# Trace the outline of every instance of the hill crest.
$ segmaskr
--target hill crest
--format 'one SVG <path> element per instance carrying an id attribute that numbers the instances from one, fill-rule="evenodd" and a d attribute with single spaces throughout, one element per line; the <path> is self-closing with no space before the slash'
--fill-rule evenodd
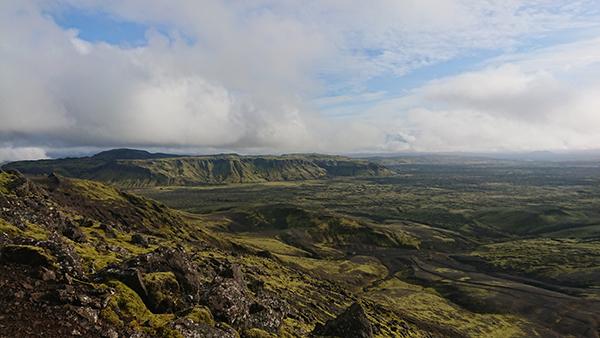
<path id="1" fill-rule="evenodd" d="M 392 172 L 380 164 L 368 161 L 333 155 L 306 154 L 266 155 L 249 155 L 227 154 L 192 156 L 155 153 L 131 149 L 113 149 L 89 157 L 46 160 L 13 162 L 3 166 L 4 169 L 12 169 L 28 175 L 47 175 L 55 172 L 64 176 L 102 181 L 124 187 L 134 187 L 236 183 L 309 180 L 325 178 L 356 176 L 387 176 Z"/>
<path id="2" fill-rule="evenodd" d="M 182 155 L 171 154 L 161 153 L 153 153 L 143 150 L 134 149 L 126 148 L 120 148 L 116 149 L 113 149 L 100 152 L 90 157 L 97 159 L 106 160 L 133 159 L 145 159 L 162 158 L 181 157 Z"/>

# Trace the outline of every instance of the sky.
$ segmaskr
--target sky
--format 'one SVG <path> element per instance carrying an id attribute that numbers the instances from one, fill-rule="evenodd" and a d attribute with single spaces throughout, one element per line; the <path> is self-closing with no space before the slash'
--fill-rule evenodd
<path id="1" fill-rule="evenodd" d="M 600 149 L 600 1 L 516 0 L 251 0 L 192 1 L 178 0 L 4 0 L 0 2 L 0 162 L 77 154 L 117 147 L 127 147 L 183 153 L 239 152 L 244 154 L 306 152 L 339 153 L 564 151 Z"/>

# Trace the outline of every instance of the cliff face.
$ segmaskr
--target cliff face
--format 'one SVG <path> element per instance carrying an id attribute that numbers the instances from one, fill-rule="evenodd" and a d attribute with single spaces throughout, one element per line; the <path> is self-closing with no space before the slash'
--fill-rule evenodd
<path id="1" fill-rule="evenodd" d="M 90 157 L 68 159 L 14 162 L 4 166 L 5 169 L 15 169 L 25 174 L 40 175 L 55 172 L 65 176 L 98 180 L 126 187 L 138 187 L 168 185 L 186 185 L 286 181 L 319 179 L 329 177 L 352 176 L 387 176 L 391 172 L 382 165 L 366 161 L 337 156 L 314 155 L 253 156 L 225 155 L 203 156 L 198 157 L 161 154 L 153 154 L 136 151 L 115 150 L 114 153 L 103 153 Z"/>

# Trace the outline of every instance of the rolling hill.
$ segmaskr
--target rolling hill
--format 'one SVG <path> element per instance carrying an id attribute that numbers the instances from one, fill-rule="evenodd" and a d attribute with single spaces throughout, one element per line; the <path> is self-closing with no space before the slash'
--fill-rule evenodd
<path id="1" fill-rule="evenodd" d="M 301 154 L 274 156 L 245 156 L 234 154 L 225 154 L 205 156 L 187 156 L 156 153 L 130 149 L 116 149 L 99 153 L 89 157 L 15 162 L 7 164 L 2 168 L 16 170 L 27 175 L 44 175 L 55 173 L 70 177 L 98 180 L 124 187 L 139 187 L 173 185 L 190 185 L 304 180 L 346 176 L 386 176 L 392 173 L 386 167 L 366 160 L 358 160 L 345 157 L 313 154 Z"/>

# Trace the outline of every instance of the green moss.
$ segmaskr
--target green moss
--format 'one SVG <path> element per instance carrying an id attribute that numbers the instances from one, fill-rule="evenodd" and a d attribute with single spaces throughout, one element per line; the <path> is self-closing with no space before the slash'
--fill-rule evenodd
<path id="1" fill-rule="evenodd" d="M 285 299 L 292 308 L 301 310 L 303 318 L 312 318 L 307 322 L 311 323 L 317 320 L 322 322 L 336 315 L 336 309 L 342 308 L 347 305 L 343 300 L 344 296 L 340 294 L 330 282 L 319 276 L 305 273 L 301 270 L 292 268 L 286 264 L 282 264 L 277 260 L 259 257 L 254 255 L 227 256 L 230 261 L 244 266 L 248 274 L 264 283 L 266 289 L 277 294 L 281 299 Z M 312 329 L 312 325 L 306 323 L 306 319 L 290 320 L 285 321 L 281 336 L 297 337 L 307 336 Z"/>
<path id="2" fill-rule="evenodd" d="M 175 276 L 172 272 L 156 272 L 143 275 L 143 281 L 148 292 L 149 306 L 154 310 L 161 312 L 163 312 L 168 309 L 174 309 L 179 305 L 181 297 L 180 292 L 180 288 Z"/>
<path id="3" fill-rule="evenodd" d="M 49 231 L 44 228 L 36 224 L 30 223 L 31 222 L 26 222 L 27 228 L 23 231 L 23 235 L 37 240 L 47 240 L 49 235 Z"/>
<path id="4" fill-rule="evenodd" d="M 408 317 L 414 321 L 418 321 L 440 326 L 453 328 L 469 336 L 478 337 L 512 337 L 525 335 L 521 328 L 531 324 L 514 316 L 504 315 L 472 313 L 455 305 L 433 290 L 401 281 L 397 278 L 392 278 L 371 289 L 365 294 L 364 298 L 389 308 L 392 312 L 380 318 L 381 314 L 373 314 L 379 322 L 386 322 L 401 314 Z"/>
<path id="5" fill-rule="evenodd" d="M 252 235 L 247 235 L 245 236 L 240 235 L 236 236 L 231 236 L 232 241 L 238 244 L 250 247 L 257 250 L 266 250 L 274 253 L 293 256 L 307 256 L 309 253 L 305 251 L 284 243 L 279 240 L 274 238 L 264 237 L 259 237 Z"/>
<path id="6" fill-rule="evenodd" d="M 137 293 L 119 281 L 111 281 L 107 284 L 114 289 L 115 293 L 106 308 L 101 311 L 101 317 L 105 320 L 118 327 L 124 328 L 126 327 L 134 331 L 145 333 L 152 336 L 169 337 L 182 337 L 179 333 L 170 328 L 169 325 L 175 317 L 173 314 L 156 315 L 149 311 Z"/>
<path id="7" fill-rule="evenodd" d="M 80 227 L 81 231 L 85 234 L 88 239 L 88 243 L 78 243 L 72 242 L 77 252 L 84 260 L 88 268 L 92 267 L 96 270 L 104 268 L 107 265 L 117 261 L 121 258 L 125 258 L 129 256 L 144 254 L 152 251 L 158 247 L 155 245 L 149 245 L 147 248 L 131 244 L 131 235 L 115 230 L 115 238 L 106 235 L 105 231 L 99 227 L 99 223 L 91 227 Z M 125 249 L 128 254 L 118 254 L 112 251 L 102 252 L 95 248 L 100 244 L 108 244 L 115 247 Z M 165 241 L 161 244 L 165 245 Z"/>
<path id="8" fill-rule="evenodd" d="M 218 325 L 223 329 L 227 331 L 233 332 L 235 338 L 240 338 L 240 336 L 238 332 L 231 326 L 228 324 L 223 322 L 219 322 Z"/>
<path id="9" fill-rule="evenodd" d="M 250 328 L 252 329 L 247 329 L 243 331 L 242 336 L 244 338 L 277 338 L 277 336 L 260 329 L 256 328 Z"/>
<path id="10" fill-rule="evenodd" d="M 8 188 L 9 183 L 13 181 L 16 177 L 15 175 L 7 172 L 1 171 L 0 172 L 0 194 L 9 194 L 10 192 Z"/>
<path id="11" fill-rule="evenodd" d="M 114 233 L 116 234 L 115 238 L 109 237 L 108 236 L 104 238 L 106 242 L 115 246 L 118 246 L 128 251 L 133 254 L 138 255 L 147 253 L 152 251 L 158 247 L 155 245 L 150 245 L 146 247 L 139 246 L 131 243 L 131 236 L 133 235 L 117 231 Z M 166 246 L 166 243 L 163 239 L 162 244 Z"/>
<path id="12" fill-rule="evenodd" d="M 0 232 L 2 232 L 6 233 L 10 235 L 16 235 L 22 233 L 22 231 L 18 228 L 12 224 L 8 223 L 8 222 L 1 218 L 0 219 Z"/>
<path id="13" fill-rule="evenodd" d="M 101 201 L 117 201 L 126 202 L 126 200 L 117 189 L 101 183 L 87 180 L 75 179 L 69 179 L 69 181 L 78 192 L 84 196 L 91 199 Z"/>
<path id="14" fill-rule="evenodd" d="M 319 259 L 282 255 L 276 255 L 280 260 L 295 267 L 308 271 L 315 275 L 334 281 L 341 282 L 350 286 L 360 288 L 386 276 L 388 272 L 387 268 L 376 259 L 368 256 L 356 256 L 349 260 L 335 260 Z"/>
<path id="15" fill-rule="evenodd" d="M 132 320 L 136 320 L 143 322 L 149 319 L 152 315 L 138 295 L 123 283 L 116 281 L 112 281 L 108 284 L 115 289 L 115 294 L 111 302 L 113 309 L 117 311 L 122 319 L 129 323 Z"/>
<path id="16" fill-rule="evenodd" d="M 144 275 L 144 282 L 148 283 L 149 284 L 162 284 L 160 285 L 172 283 L 173 284 L 178 285 L 177 282 L 176 278 L 173 272 L 167 271 L 169 272 L 159 272 L 149 273 Z"/>
<path id="17" fill-rule="evenodd" d="M 211 312 L 207 307 L 203 306 L 195 306 L 190 312 L 185 315 L 185 318 L 189 319 L 196 323 L 203 323 L 211 326 L 215 326 L 215 321 Z"/>
<path id="18" fill-rule="evenodd" d="M 0 194 L 9 194 L 11 193 L 9 187 L 10 183 L 11 183 L 16 179 L 19 177 L 17 175 L 0 170 Z"/>
<path id="19" fill-rule="evenodd" d="M 301 336 L 308 336 L 313 329 L 313 325 L 307 324 L 307 323 L 290 318 L 285 318 L 280 328 L 279 329 L 278 336 L 282 338 L 293 338 Z"/>
<path id="20" fill-rule="evenodd" d="M 472 255 L 480 258 L 496 269 L 515 272 L 555 282 L 583 287 L 592 286 L 599 286 L 597 277 L 600 273 L 600 243 L 596 241 L 584 241 L 573 239 L 552 239 L 541 238 L 537 239 L 518 240 L 481 246 Z"/>
<path id="21" fill-rule="evenodd" d="M 10 235 L 27 237 L 38 240 L 47 240 L 49 234 L 47 230 L 36 224 L 26 222 L 26 227 L 23 229 L 21 229 L 1 218 L 0 219 L 0 231 L 4 232 Z"/>
<path id="22" fill-rule="evenodd" d="M 111 251 L 104 253 L 99 252 L 97 249 L 90 245 L 74 243 L 74 247 L 77 253 L 83 260 L 84 266 L 90 271 L 96 271 L 104 268 L 109 264 L 119 261 L 117 254 Z"/>

